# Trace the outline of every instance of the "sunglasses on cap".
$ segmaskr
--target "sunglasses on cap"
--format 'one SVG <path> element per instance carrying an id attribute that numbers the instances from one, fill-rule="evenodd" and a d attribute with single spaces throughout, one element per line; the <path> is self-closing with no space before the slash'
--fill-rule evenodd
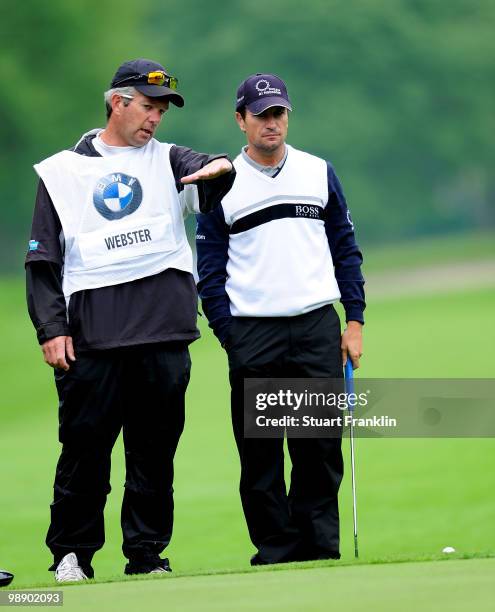
<path id="1" fill-rule="evenodd" d="M 175 77 L 167 75 L 164 71 L 152 71 L 151 72 L 124 78 L 114 84 L 114 87 L 126 83 L 133 81 L 144 81 L 146 78 L 146 83 L 150 85 L 165 86 L 173 90 L 176 90 L 178 86 L 178 79 Z"/>

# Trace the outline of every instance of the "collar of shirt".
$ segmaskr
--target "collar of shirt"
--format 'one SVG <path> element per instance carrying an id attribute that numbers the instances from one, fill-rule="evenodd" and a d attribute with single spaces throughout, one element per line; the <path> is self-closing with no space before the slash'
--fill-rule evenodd
<path id="1" fill-rule="evenodd" d="M 247 145 L 242 148 L 241 153 L 245 161 L 253 167 L 264 174 L 273 177 L 277 175 L 281 170 L 285 163 L 287 157 L 288 151 L 287 147 L 285 145 L 285 152 L 283 157 L 279 163 L 275 166 L 267 166 L 260 164 L 255 161 L 247 154 L 247 150 L 248 146 Z"/>
<path id="2" fill-rule="evenodd" d="M 103 130 L 101 130 L 95 137 L 92 143 L 97 152 L 104 157 L 121 154 L 129 150 L 136 148 L 132 146 L 112 146 L 107 144 L 101 139 L 100 135 Z"/>

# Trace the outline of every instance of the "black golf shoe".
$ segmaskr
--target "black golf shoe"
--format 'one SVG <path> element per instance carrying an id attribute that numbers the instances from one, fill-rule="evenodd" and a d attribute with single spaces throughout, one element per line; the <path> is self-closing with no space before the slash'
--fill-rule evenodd
<path id="1" fill-rule="evenodd" d="M 9 572 L 5 570 L 0 570 L 0 587 L 1 587 L 9 585 L 12 581 L 14 577 L 14 575 Z"/>
<path id="2" fill-rule="evenodd" d="M 168 558 L 162 559 L 159 558 L 155 560 L 149 560 L 143 561 L 131 560 L 126 564 L 124 572 L 126 575 L 145 574 L 172 573 Z"/>

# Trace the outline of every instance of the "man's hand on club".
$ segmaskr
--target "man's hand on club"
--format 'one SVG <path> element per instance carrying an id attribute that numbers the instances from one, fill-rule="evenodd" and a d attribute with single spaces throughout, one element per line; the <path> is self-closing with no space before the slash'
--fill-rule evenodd
<path id="1" fill-rule="evenodd" d="M 233 167 L 231 162 L 225 158 L 219 158 L 207 164 L 202 168 L 194 173 L 181 178 L 181 183 L 185 184 L 189 184 L 199 180 L 210 180 L 218 177 L 231 171 Z"/>
<path id="2" fill-rule="evenodd" d="M 353 364 L 353 368 L 355 369 L 359 368 L 359 360 L 362 355 L 362 324 L 356 321 L 348 321 L 347 326 L 341 338 L 341 345 L 343 365 L 345 366 L 348 357 L 350 358 Z"/>
<path id="3" fill-rule="evenodd" d="M 68 336 L 59 336 L 49 340 L 42 344 L 42 350 L 45 362 L 52 367 L 62 369 L 66 371 L 70 369 L 69 361 L 75 361 L 76 359 L 73 346 L 72 337 Z"/>

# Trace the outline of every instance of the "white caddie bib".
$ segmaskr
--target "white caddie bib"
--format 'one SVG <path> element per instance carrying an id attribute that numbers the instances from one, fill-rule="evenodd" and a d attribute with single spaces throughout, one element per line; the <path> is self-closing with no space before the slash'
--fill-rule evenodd
<path id="1" fill-rule="evenodd" d="M 170 267 L 177 268 L 192 273 L 192 255 L 186 236 L 181 205 L 169 159 L 170 145 L 152 139 L 147 145 L 126 150 L 121 154 L 104 157 L 86 157 L 71 151 L 63 151 L 34 166 L 48 191 L 61 221 L 65 243 L 65 253 L 63 277 L 63 288 L 66 298 L 76 291 L 118 284 L 156 274 Z"/>

